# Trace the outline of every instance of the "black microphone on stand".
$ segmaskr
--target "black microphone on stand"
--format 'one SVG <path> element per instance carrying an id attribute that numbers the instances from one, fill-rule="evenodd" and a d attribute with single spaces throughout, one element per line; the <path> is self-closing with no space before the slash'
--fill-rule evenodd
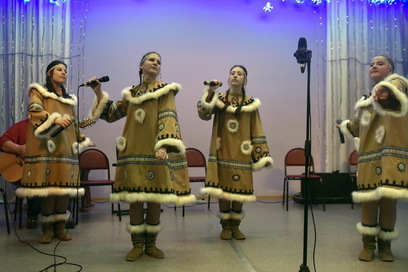
<path id="1" fill-rule="evenodd" d="M 95 86 L 97 85 L 96 81 L 90 81 L 85 83 L 84 83 L 79 86 L 80 87 L 86 86 L 89 87 Z M 97 79 L 98 81 L 102 83 L 102 82 L 106 82 L 110 80 L 109 77 L 110 76 L 104 76 L 102 77 Z"/>
<path id="2" fill-rule="evenodd" d="M 61 126 L 57 128 L 51 135 L 52 138 L 54 138 L 62 132 L 65 128 Z M 72 122 L 67 128 L 75 122 L 76 121 L 76 117 L 74 116 L 69 117 L 71 118 Z"/>
<path id="3" fill-rule="evenodd" d="M 217 86 L 217 84 L 220 88 L 223 84 L 223 83 L 219 81 L 218 84 L 214 81 L 204 81 L 204 83 L 202 84 L 212 86 Z"/>
<path id="4" fill-rule="evenodd" d="M 344 134 L 343 133 L 340 128 L 341 127 L 338 127 L 340 139 L 341 144 L 344 144 L 345 142 Z M 337 119 L 336 122 L 339 126 L 342 122 L 342 121 L 341 119 Z"/>
<path id="5" fill-rule="evenodd" d="M 310 62 L 311 56 L 311 50 L 308 50 L 307 47 L 307 42 L 305 38 L 304 37 L 300 37 L 298 43 L 298 49 L 294 54 L 297 60 L 297 63 L 300 63 L 301 73 L 304 73 L 305 69 L 306 63 Z"/>

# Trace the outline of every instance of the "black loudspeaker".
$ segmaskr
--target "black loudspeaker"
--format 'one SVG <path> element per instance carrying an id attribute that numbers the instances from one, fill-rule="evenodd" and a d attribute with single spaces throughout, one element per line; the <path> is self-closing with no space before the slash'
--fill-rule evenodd
<path id="1" fill-rule="evenodd" d="M 322 183 L 317 179 L 309 179 L 309 188 L 311 203 L 315 204 L 322 203 L 324 197 L 325 203 L 351 203 L 351 196 L 353 185 L 352 180 L 349 173 L 344 173 L 335 172 L 331 173 L 314 173 L 322 178 Z M 303 195 L 305 182 L 303 179 L 301 182 L 301 192 L 293 197 L 295 202 L 303 204 Z"/>

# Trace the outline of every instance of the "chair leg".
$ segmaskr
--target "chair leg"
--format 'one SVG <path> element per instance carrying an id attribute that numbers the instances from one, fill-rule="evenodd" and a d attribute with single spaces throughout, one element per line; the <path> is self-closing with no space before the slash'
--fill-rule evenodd
<path id="1" fill-rule="evenodd" d="M 6 223 L 7 227 L 7 233 L 10 234 L 10 229 L 8 213 L 8 202 L 7 198 L 6 193 L 1 187 L 0 190 L 2 192 L 5 210 Z"/>
<path id="2" fill-rule="evenodd" d="M 208 210 L 210 210 L 210 195 L 208 195 Z"/>
<path id="3" fill-rule="evenodd" d="M 286 197 L 285 195 L 286 201 L 286 211 L 288 211 L 288 206 L 289 192 L 289 180 L 286 180 Z"/>
<path id="4" fill-rule="evenodd" d="M 122 217 L 120 204 L 118 201 L 118 211 L 119 221 L 123 220 L 122 219 Z"/>
<path id="5" fill-rule="evenodd" d="M 182 208 L 182 217 L 186 216 L 185 215 L 185 205 L 183 205 Z"/>

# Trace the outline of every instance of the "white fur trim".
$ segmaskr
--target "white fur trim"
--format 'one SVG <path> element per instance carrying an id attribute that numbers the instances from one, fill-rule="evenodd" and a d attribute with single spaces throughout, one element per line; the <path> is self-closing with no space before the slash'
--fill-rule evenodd
<path id="1" fill-rule="evenodd" d="M 236 219 L 241 220 L 245 217 L 245 213 L 243 210 L 239 213 L 238 213 L 231 211 L 231 219 Z"/>
<path id="2" fill-rule="evenodd" d="M 66 213 L 62 214 L 55 214 L 55 220 L 58 221 L 68 221 L 70 217 L 70 213 L 67 211 Z"/>
<path id="3" fill-rule="evenodd" d="M 378 238 L 385 241 L 391 241 L 397 239 L 399 235 L 399 230 L 396 228 L 394 228 L 394 230 L 390 232 L 386 231 L 380 230 L 378 234 Z"/>
<path id="4" fill-rule="evenodd" d="M 122 201 L 129 203 L 138 202 L 153 202 L 166 204 L 167 203 L 171 203 L 176 204 L 178 201 L 177 196 L 173 194 L 167 194 L 147 193 L 143 192 L 137 193 L 132 193 L 124 191 L 119 193 L 114 193 L 110 195 L 110 201 L 114 203 L 116 203 Z"/>
<path id="5" fill-rule="evenodd" d="M 354 140 L 354 146 L 357 152 L 359 151 L 360 142 L 360 138 L 359 137 L 355 137 Z"/>
<path id="6" fill-rule="evenodd" d="M 139 109 L 135 111 L 134 114 L 135 118 L 138 123 L 143 124 L 145 117 L 146 114 L 144 110 L 143 109 Z"/>
<path id="7" fill-rule="evenodd" d="M 174 147 L 179 151 L 175 153 L 178 155 L 186 154 L 185 153 L 185 147 L 182 141 L 177 139 L 169 138 L 168 139 L 164 139 L 157 142 L 155 146 L 155 151 L 159 150 L 160 148 L 164 146 L 169 146 Z M 173 154 L 168 152 L 168 153 L 170 156 L 175 154 Z"/>
<path id="8" fill-rule="evenodd" d="M 218 93 L 214 93 L 212 100 L 210 102 L 206 102 L 206 100 L 208 96 L 208 91 L 209 87 L 207 87 L 204 89 L 204 93 L 201 99 L 201 106 L 206 109 L 212 110 L 218 102 L 218 100 L 219 102 Z"/>
<path id="9" fill-rule="evenodd" d="M 351 133 L 347 127 L 347 124 L 351 121 L 349 120 L 344 120 L 344 122 L 343 120 L 339 126 L 340 129 L 342 133 L 346 136 L 351 139 L 353 139 L 355 136 L 351 134 Z"/>
<path id="10" fill-rule="evenodd" d="M 119 151 L 123 151 L 125 149 L 126 145 L 126 138 L 122 136 L 120 136 L 116 138 L 116 146 L 118 150 Z"/>
<path id="11" fill-rule="evenodd" d="M 53 214 L 48 216 L 40 215 L 39 217 L 39 221 L 42 223 L 53 223 L 57 221 L 55 215 L 56 214 Z"/>
<path id="12" fill-rule="evenodd" d="M 364 192 L 354 191 L 352 194 L 353 202 L 356 203 L 367 202 L 372 201 L 376 201 L 380 199 L 381 199 L 382 196 L 380 188 L 378 188 L 376 189 L 368 192 Z"/>
<path id="13" fill-rule="evenodd" d="M 229 121 L 228 119 L 226 126 L 228 131 L 232 133 L 236 133 L 239 129 L 239 122 L 235 119 L 230 119 Z M 230 124 L 234 124 L 235 126 L 235 128 L 230 126 L 232 125 Z"/>
<path id="14" fill-rule="evenodd" d="M 377 143 L 382 144 L 385 134 L 385 129 L 383 125 L 382 125 L 376 129 L 375 134 L 375 139 Z"/>
<path id="15" fill-rule="evenodd" d="M 373 104 L 376 111 L 383 115 L 390 115 L 396 117 L 401 117 L 407 114 L 408 110 L 408 101 L 407 94 L 398 89 L 399 88 L 390 82 L 394 80 L 399 80 L 403 81 L 405 85 L 404 87 L 408 89 L 408 81 L 403 77 L 396 74 L 392 74 L 374 86 L 372 90 L 372 94 L 374 95 L 379 87 L 384 87 L 390 90 L 390 91 L 396 98 L 399 102 L 401 106 L 400 112 L 395 111 L 384 108 L 377 101 Z"/>
<path id="16" fill-rule="evenodd" d="M 363 97 L 355 104 L 355 110 L 357 110 L 361 108 L 366 107 L 374 103 L 372 102 L 374 101 L 372 96 L 370 96 L 370 97 L 366 99 L 367 98 Z"/>
<path id="17" fill-rule="evenodd" d="M 252 142 L 249 140 L 245 140 L 247 141 L 243 141 L 240 147 L 241 148 L 241 152 L 246 155 L 250 155 L 253 149 Z"/>
<path id="18" fill-rule="evenodd" d="M 374 227 L 363 226 L 361 222 L 359 222 L 356 226 L 357 229 L 360 234 L 362 235 L 377 236 L 380 230 L 380 228 L 378 226 Z"/>
<path id="19" fill-rule="evenodd" d="M 140 234 L 145 232 L 146 228 L 146 224 L 144 223 L 143 223 L 139 225 L 134 225 L 128 224 L 126 228 L 129 233 L 134 234 Z"/>
<path id="20" fill-rule="evenodd" d="M 94 101 L 94 102 L 89 114 L 89 118 L 93 120 L 97 120 L 100 117 L 104 110 L 109 100 L 109 94 L 105 92 L 101 92 L 103 93 L 102 98 L 98 101 L 96 97 Z"/>
<path id="21" fill-rule="evenodd" d="M 408 190 L 406 189 L 396 189 L 384 187 L 380 187 L 382 197 L 384 197 L 394 199 L 408 199 Z"/>
<path id="22" fill-rule="evenodd" d="M 139 105 L 148 100 L 155 99 L 157 99 L 162 96 L 167 94 L 171 91 L 173 91 L 175 95 L 176 95 L 181 88 L 182 88 L 180 84 L 176 83 L 172 83 L 168 84 L 161 88 L 160 88 L 153 92 L 149 92 L 140 96 L 136 97 L 132 97 L 131 91 L 131 88 L 127 88 L 122 91 L 122 93 L 123 97 L 133 104 Z"/>
<path id="23" fill-rule="evenodd" d="M 89 138 L 85 138 L 82 142 L 78 143 L 79 142 L 75 142 L 72 146 L 73 153 L 76 155 L 78 154 L 78 152 L 80 153 L 86 148 L 90 145 L 91 141 Z"/>
<path id="24" fill-rule="evenodd" d="M 259 170 L 265 167 L 268 168 L 269 168 L 273 167 L 273 163 L 274 163 L 272 158 L 270 157 L 263 157 L 257 162 L 252 164 L 252 169 L 255 171 Z M 269 161 L 270 165 L 266 166 L 267 161 L 268 163 Z"/>
<path id="25" fill-rule="evenodd" d="M 156 225 L 152 225 L 146 224 L 146 232 L 149 233 L 156 233 L 160 232 L 163 227 L 163 225 L 161 224 Z"/>
<path id="26" fill-rule="evenodd" d="M 63 116 L 59 113 L 55 112 L 48 116 L 47 120 L 35 129 L 34 133 L 35 137 L 41 139 L 45 139 L 49 138 L 52 133 L 57 129 L 58 129 L 58 126 L 55 125 L 55 121 L 57 118 L 61 118 Z M 46 134 L 42 134 L 42 132 L 46 131 L 48 129 L 50 129 L 48 132 Z M 51 128 L 53 126 L 55 127 L 52 129 L 49 128 Z"/>
<path id="27" fill-rule="evenodd" d="M 182 206 L 187 204 L 191 204 L 196 202 L 196 197 L 193 195 L 188 195 L 186 196 L 178 196 L 176 206 Z"/>
<path id="28" fill-rule="evenodd" d="M 370 111 L 364 110 L 361 115 L 360 124 L 363 126 L 367 126 L 369 125 L 371 121 L 371 116 L 373 115 L 369 112 Z"/>
<path id="29" fill-rule="evenodd" d="M 227 220 L 231 219 L 231 213 L 229 212 L 220 212 L 220 211 L 216 213 L 216 216 L 221 219 Z"/>
<path id="30" fill-rule="evenodd" d="M 230 201 L 245 202 L 256 202 L 256 196 L 252 195 L 239 195 L 239 194 L 224 192 L 224 190 L 220 196 L 219 194 L 219 198 L 221 199 L 225 199 Z"/>
<path id="31" fill-rule="evenodd" d="M 55 100 L 57 100 L 62 103 L 75 106 L 77 103 L 77 98 L 75 95 L 71 94 L 69 94 L 70 98 L 66 98 L 57 96 L 55 93 L 49 91 L 39 84 L 38 83 L 34 83 L 30 85 L 29 85 L 27 93 L 30 95 L 30 92 L 34 89 L 38 90 L 43 97 L 49 98 Z"/>
<path id="32" fill-rule="evenodd" d="M 15 192 L 16 196 L 21 197 L 26 197 L 31 198 L 36 196 L 40 197 L 55 196 L 61 196 L 68 195 L 71 197 L 83 196 L 85 192 L 84 188 L 80 188 L 80 187 L 71 189 L 55 187 L 39 188 L 35 188 L 19 187 Z"/>
<path id="33" fill-rule="evenodd" d="M 241 108 L 241 112 L 252 112 L 258 109 L 261 105 L 261 101 L 258 99 L 254 99 L 254 100 L 251 104 L 242 106 Z M 230 105 L 230 106 L 227 107 L 226 112 L 233 113 L 235 113 L 238 107 L 234 107 Z M 221 110 L 224 107 L 224 103 L 220 100 L 218 100 L 217 103 L 217 108 L 218 106 Z"/>
<path id="34" fill-rule="evenodd" d="M 212 187 L 205 187 L 200 189 L 200 194 L 205 195 L 210 195 L 219 196 L 223 193 L 221 189 Z"/>

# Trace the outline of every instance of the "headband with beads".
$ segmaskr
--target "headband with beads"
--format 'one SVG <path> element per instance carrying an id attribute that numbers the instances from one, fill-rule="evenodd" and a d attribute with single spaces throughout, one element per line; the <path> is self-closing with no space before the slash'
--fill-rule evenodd
<path id="1" fill-rule="evenodd" d="M 385 63 L 393 73 L 394 70 L 394 67 L 392 65 L 387 59 L 386 57 L 382 56 L 376 56 L 378 57 L 374 57 L 373 60 L 380 60 L 384 62 L 385 62 Z"/>
<path id="2" fill-rule="evenodd" d="M 58 67 L 62 67 L 60 68 L 66 69 L 66 66 L 64 64 L 60 63 L 50 68 L 47 72 L 47 73 L 50 72 L 54 69 Z"/>
<path id="3" fill-rule="evenodd" d="M 151 53 L 149 54 L 144 57 L 143 58 L 140 63 L 141 64 L 147 59 L 150 57 L 155 56 L 159 58 L 160 59 L 161 59 L 160 55 L 159 55 L 156 53 Z"/>

